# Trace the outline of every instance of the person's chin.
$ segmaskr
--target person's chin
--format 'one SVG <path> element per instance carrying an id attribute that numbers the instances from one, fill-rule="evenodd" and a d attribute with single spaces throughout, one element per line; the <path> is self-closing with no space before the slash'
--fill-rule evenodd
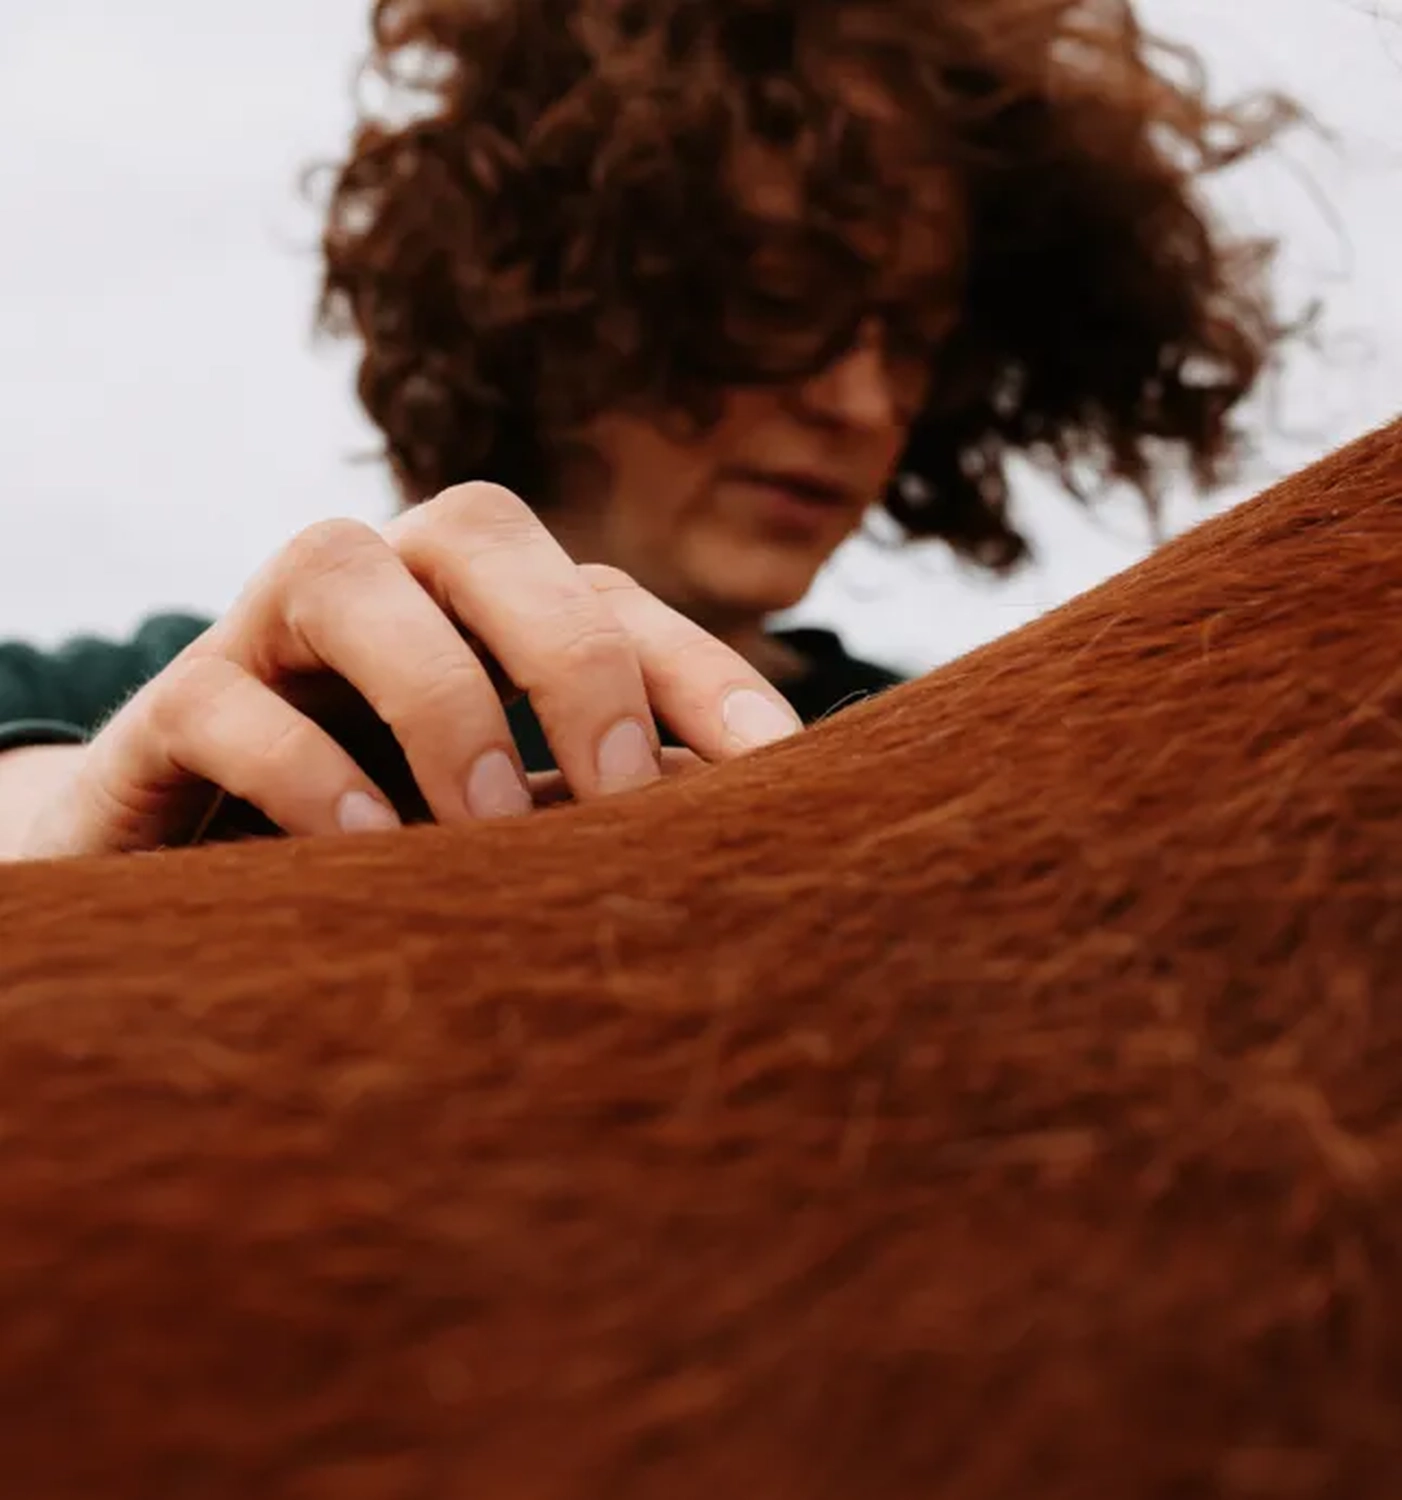
<path id="1" fill-rule="evenodd" d="M 736 572 L 725 578 L 716 580 L 716 587 L 710 592 L 731 612 L 763 616 L 780 613 L 798 605 L 808 593 L 819 569 L 810 562 L 805 565 L 757 570 L 747 575 Z"/>
<path id="2" fill-rule="evenodd" d="M 836 528 L 826 537 L 811 535 L 804 539 L 771 536 L 725 539 L 726 545 L 709 547 L 693 555 L 692 579 L 703 586 L 696 591 L 729 611 L 759 616 L 782 612 L 799 604 L 811 588 L 819 572 L 848 533 Z"/>

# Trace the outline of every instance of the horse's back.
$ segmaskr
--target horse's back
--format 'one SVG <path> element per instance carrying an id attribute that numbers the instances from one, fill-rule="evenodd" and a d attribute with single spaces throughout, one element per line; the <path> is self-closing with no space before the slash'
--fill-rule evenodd
<path id="1" fill-rule="evenodd" d="M 252 845 L 0 870 L 0 1450 L 8 1492 L 29 1500 L 439 1500 L 673 1500 L 749 1491 L 783 1500 L 1013 1500 L 1085 1497 L 1393 1500 L 1402 1475 L 1402 428 L 1369 437 L 1024 631 L 769 752 L 618 800 L 473 831 Z"/>

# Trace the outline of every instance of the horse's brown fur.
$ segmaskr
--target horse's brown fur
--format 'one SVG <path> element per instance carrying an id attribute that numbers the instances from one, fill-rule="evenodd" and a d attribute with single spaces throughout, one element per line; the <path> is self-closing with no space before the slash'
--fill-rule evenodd
<path id="1" fill-rule="evenodd" d="M 1394 1500 L 1402 1490 L 1402 427 L 1391 427 L 1173 544 L 1136 570 L 1016 635 L 774 751 L 624 799 L 475 831 L 249 845 L 4 870 L 0 885 L 0 1469 L 15 1500 L 937 1500 Z"/>

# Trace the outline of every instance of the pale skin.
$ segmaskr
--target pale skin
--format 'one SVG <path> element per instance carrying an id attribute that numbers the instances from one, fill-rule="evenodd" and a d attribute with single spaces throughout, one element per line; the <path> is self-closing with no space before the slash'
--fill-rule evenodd
<path id="1" fill-rule="evenodd" d="M 610 412 L 554 441 L 555 500 L 538 516 L 524 499 L 490 484 L 462 484 L 407 510 L 381 531 L 337 520 L 295 536 L 253 579 L 228 613 L 132 698 L 84 747 L 43 747 L 0 753 L 0 859 L 46 858 L 147 849 L 196 836 L 220 790 L 251 803 L 291 836 L 393 828 L 400 820 L 386 797 L 313 716 L 326 699 L 358 694 L 393 729 L 434 818 L 449 825 L 520 814 L 566 795 L 585 801 L 646 785 L 672 769 L 737 757 L 802 728 L 776 684 L 800 675 L 807 663 L 765 631 L 767 616 L 799 603 L 824 563 L 886 491 L 930 388 L 930 351 L 944 329 L 920 329 L 909 308 L 943 306 L 937 287 L 955 258 L 945 181 L 935 174 L 915 200 L 892 250 L 885 290 L 889 306 L 906 308 L 892 326 L 870 316 L 847 351 L 804 381 L 726 392 L 719 422 L 699 437 L 678 438 L 665 413 Z M 789 222 L 801 201 L 789 162 L 754 149 L 731 163 L 732 186 L 757 214 Z M 560 772 L 526 779 L 508 728 L 501 690 L 526 692 L 546 734 Z M 889 149 L 904 150 L 899 112 L 876 86 L 845 74 L 835 80 L 859 111 L 895 126 Z M 660 752 L 653 715 L 663 717 L 686 750 Z M 782 285 L 786 266 L 757 267 Z"/>
<path id="2" fill-rule="evenodd" d="M 396 828 L 400 820 L 388 800 L 308 711 L 328 688 L 353 690 L 393 729 L 435 819 L 448 826 L 523 814 L 563 793 L 584 801 L 644 786 L 681 763 L 726 760 L 794 733 L 802 726 L 774 683 L 802 666 L 764 633 L 765 615 L 798 602 L 822 564 L 887 486 L 923 392 L 923 371 L 888 356 L 871 328 L 846 355 L 811 379 L 784 389 L 732 393 L 720 424 L 702 439 L 679 442 L 639 416 L 605 416 L 576 439 L 607 461 L 608 487 L 552 509 L 549 527 L 521 498 L 490 484 L 463 484 L 404 512 L 381 531 L 350 521 L 323 522 L 294 538 L 255 576 L 228 613 L 140 691 L 83 747 L 39 747 L 0 754 L 0 856 L 25 860 L 149 849 L 189 839 L 218 788 L 253 804 L 291 836 Z M 509 732 L 501 690 L 503 676 L 530 697 L 560 769 L 557 777 L 526 779 Z M 690 752 L 661 755 L 653 715 L 661 715 Z"/>
<path id="3" fill-rule="evenodd" d="M 0 859 L 49 858 L 156 848 L 196 836 L 220 790 L 247 801 L 291 836 L 396 828 L 400 819 L 384 794 L 314 717 L 326 700 L 358 695 L 392 728 L 435 820 L 451 826 L 522 814 L 565 795 L 585 801 L 644 786 L 679 766 L 732 759 L 802 728 L 776 684 L 800 675 L 807 664 L 765 631 L 767 617 L 802 600 L 823 564 L 886 491 L 929 390 L 932 329 L 916 335 L 904 313 L 892 329 L 874 315 L 861 325 L 851 347 L 820 372 L 786 386 L 728 391 L 716 426 L 682 440 L 664 413 L 610 412 L 556 439 L 554 500 L 539 516 L 523 498 L 490 484 L 463 484 L 406 510 L 381 531 L 343 520 L 320 524 L 294 538 L 258 572 L 228 613 L 123 706 L 85 746 L 24 748 L 0 755 Z M 943 182 L 932 179 L 893 248 L 886 289 L 890 306 L 930 305 L 924 289 L 948 269 L 953 251 Z M 759 153 L 734 162 L 733 185 L 758 213 L 788 220 L 800 202 L 789 165 Z M 526 779 L 509 731 L 502 691 L 527 693 L 560 772 Z M 899 125 L 899 114 L 878 90 L 844 77 L 856 106 Z M 659 750 L 655 713 L 687 749 Z"/>

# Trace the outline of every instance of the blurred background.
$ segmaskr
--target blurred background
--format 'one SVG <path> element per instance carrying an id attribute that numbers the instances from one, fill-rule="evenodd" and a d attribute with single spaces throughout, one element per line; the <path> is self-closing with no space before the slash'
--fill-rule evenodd
<path id="1" fill-rule="evenodd" d="M 348 514 L 377 524 L 392 514 L 393 496 L 352 396 L 352 350 L 311 341 L 316 216 L 298 191 L 302 168 L 340 153 L 352 118 L 351 74 L 365 37 L 370 0 L 244 0 L 232 7 L 162 0 L 3 0 L 0 28 L 0 635 L 51 643 L 78 632 L 123 633 L 156 608 L 220 612 L 264 559 L 297 530 L 319 518 Z M 1140 0 L 1149 27 L 1202 48 L 1218 93 L 1278 85 L 1299 96 L 1333 134 L 1328 141 L 1297 132 L 1273 158 L 1221 178 L 1213 193 L 1231 225 L 1285 238 L 1279 285 L 1292 311 L 1317 297 L 1325 306 L 1314 347 L 1300 347 L 1252 408 L 1260 450 L 1241 482 L 1205 502 L 1172 494 L 1166 522 L 1176 532 L 1402 409 L 1402 0 Z M 1137 507 L 1116 496 L 1090 516 L 1035 476 L 1019 474 L 1018 508 L 1040 554 L 1037 564 L 1000 584 L 967 576 L 936 546 L 894 551 L 860 539 L 841 552 L 800 614 L 841 630 L 851 650 L 912 670 L 926 668 L 1019 625 L 1137 559 L 1152 541 Z"/>

